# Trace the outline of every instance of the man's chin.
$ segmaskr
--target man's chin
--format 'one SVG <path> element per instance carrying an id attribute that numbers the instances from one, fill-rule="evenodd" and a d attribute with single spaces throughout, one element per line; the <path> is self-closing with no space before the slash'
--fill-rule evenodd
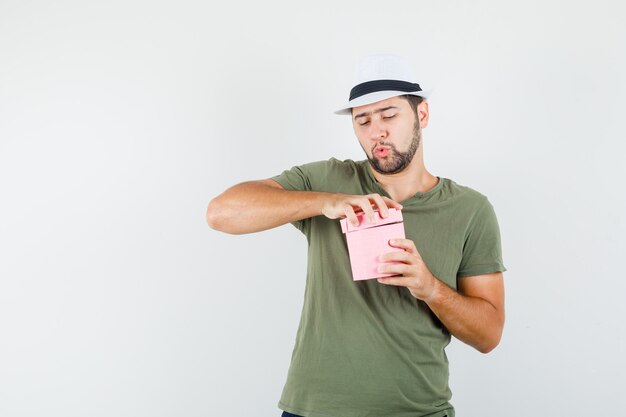
<path id="1" fill-rule="evenodd" d="M 375 171 L 381 174 L 389 175 L 396 174 L 404 170 L 407 166 L 400 166 L 396 163 L 389 163 L 381 162 L 378 158 L 374 158 L 369 160 L 370 164 Z"/>

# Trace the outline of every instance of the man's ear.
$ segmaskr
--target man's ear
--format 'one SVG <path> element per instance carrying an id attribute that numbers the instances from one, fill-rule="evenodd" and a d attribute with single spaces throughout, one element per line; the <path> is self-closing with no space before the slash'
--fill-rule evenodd
<path id="1" fill-rule="evenodd" d="M 418 105 L 417 110 L 417 115 L 419 120 L 420 128 L 424 128 L 427 127 L 429 119 L 429 113 L 428 102 L 425 100 Z"/>

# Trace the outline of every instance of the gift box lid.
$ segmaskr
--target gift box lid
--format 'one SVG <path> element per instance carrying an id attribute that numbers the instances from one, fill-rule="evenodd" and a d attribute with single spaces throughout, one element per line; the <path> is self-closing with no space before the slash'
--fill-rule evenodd
<path id="1" fill-rule="evenodd" d="M 347 218 L 340 220 L 342 231 L 343 233 L 347 233 L 369 228 L 381 226 L 387 224 L 403 222 L 402 214 L 400 210 L 393 208 L 389 208 L 388 211 L 389 214 L 387 218 L 382 218 L 378 210 L 374 211 L 375 217 L 375 222 L 370 224 L 365 217 L 365 213 L 363 212 L 356 213 L 359 224 L 358 226 L 354 226 Z"/>

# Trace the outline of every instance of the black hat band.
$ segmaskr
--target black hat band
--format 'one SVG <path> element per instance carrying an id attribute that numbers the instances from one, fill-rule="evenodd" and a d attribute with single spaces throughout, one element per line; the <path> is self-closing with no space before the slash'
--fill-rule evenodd
<path id="1" fill-rule="evenodd" d="M 351 89 L 349 99 L 350 101 L 354 99 L 373 92 L 384 91 L 389 90 L 394 91 L 413 92 L 422 91 L 419 84 L 396 80 L 375 80 L 362 83 L 357 85 Z"/>

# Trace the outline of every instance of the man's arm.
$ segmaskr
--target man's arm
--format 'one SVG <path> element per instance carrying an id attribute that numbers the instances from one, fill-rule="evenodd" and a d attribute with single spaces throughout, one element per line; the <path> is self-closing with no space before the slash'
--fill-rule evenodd
<path id="1" fill-rule="evenodd" d="M 483 353 L 487 353 L 492 350 L 499 344 L 504 324 L 504 289 L 502 272 L 459 278 L 458 292 L 434 276 L 427 267 L 417 250 L 413 241 L 406 239 L 395 239 L 390 242 L 391 246 L 404 249 L 404 251 L 384 254 L 380 259 L 386 263 L 379 267 L 379 272 L 398 274 L 403 276 L 377 279 L 380 283 L 407 287 L 413 296 L 424 301 L 452 335 Z M 400 262 L 398 264 L 386 262 Z"/>
<path id="2" fill-rule="evenodd" d="M 443 282 L 437 279 L 435 283 L 435 289 L 430 297 L 426 301 L 431 309 L 446 327 L 452 335 L 483 353 L 487 353 L 494 349 L 500 342 L 505 319 L 503 272 L 458 278 L 458 292 L 448 286 Z"/>
<path id="3" fill-rule="evenodd" d="M 240 234 L 257 232 L 318 215 L 323 215 L 332 219 L 347 217 L 354 224 L 358 224 L 356 212 L 363 211 L 370 219 L 374 220 L 374 209 L 379 209 L 383 217 L 387 216 L 387 207 L 402 209 L 400 204 L 386 197 L 375 194 L 361 196 L 333 193 L 310 191 L 287 191 L 277 182 L 271 179 L 242 182 L 230 188 L 220 195 L 211 200 L 208 206 L 206 216 L 208 225 L 214 229 L 231 234 Z"/>

